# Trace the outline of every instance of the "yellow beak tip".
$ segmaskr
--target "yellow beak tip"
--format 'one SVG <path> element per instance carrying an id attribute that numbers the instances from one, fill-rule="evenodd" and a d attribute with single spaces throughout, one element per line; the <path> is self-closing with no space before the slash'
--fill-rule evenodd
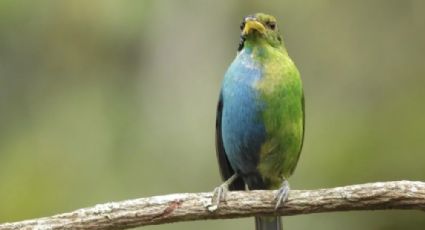
<path id="1" fill-rule="evenodd" d="M 265 33 L 266 30 L 262 23 L 259 22 L 254 20 L 250 20 L 246 22 L 242 32 L 243 35 L 246 35 L 250 33 L 255 30 L 261 33 Z"/>

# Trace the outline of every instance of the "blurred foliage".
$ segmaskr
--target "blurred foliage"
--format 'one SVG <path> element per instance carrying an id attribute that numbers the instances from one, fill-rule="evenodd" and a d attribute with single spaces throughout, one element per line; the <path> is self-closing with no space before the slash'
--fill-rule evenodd
<path id="1" fill-rule="evenodd" d="M 290 181 L 293 189 L 308 189 L 386 180 L 424 180 L 425 94 L 425 2 L 420 0 L 338 1 L 334 0 L 280 1 L 224 1 L 167 0 L 147 1 L 47 1 L 25 1 L 1 0 L 0 8 L 0 222 L 13 221 L 49 215 L 104 202 L 171 193 L 211 191 L 220 182 L 214 149 L 215 106 L 222 76 L 235 54 L 239 36 L 239 22 L 244 15 L 260 11 L 275 15 L 279 20 L 289 52 L 301 71 L 306 93 L 307 123 L 305 146 L 297 171 Z M 286 217 L 283 222 L 288 229 L 380 229 L 423 229 L 425 219 L 423 214 L 413 211 L 331 213 Z M 253 218 L 192 222 L 147 227 L 143 229 L 253 229 Z"/>

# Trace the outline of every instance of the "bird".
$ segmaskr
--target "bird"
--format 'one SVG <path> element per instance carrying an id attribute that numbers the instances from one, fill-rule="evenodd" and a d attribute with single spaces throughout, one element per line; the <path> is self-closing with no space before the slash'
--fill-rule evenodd
<path id="1" fill-rule="evenodd" d="M 289 190 L 289 184 L 287 180 L 293 173 L 298 162 L 303 144 L 305 124 L 305 106 L 304 93 L 299 71 L 289 56 L 279 31 L 275 17 L 264 13 L 256 13 L 244 17 L 240 26 L 241 32 L 237 55 L 226 71 L 221 88 L 217 107 L 216 126 L 216 151 L 221 177 L 225 182 L 214 190 L 214 195 L 217 199 L 216 208 L 225 197 L 225 193 L 230 190 L 277 190 L 275 209 L 279 208 L 288 198 Z M 277 216 L 255 216 L 256 230 L 277 230 L 282 229 L 281 217 Z"/>

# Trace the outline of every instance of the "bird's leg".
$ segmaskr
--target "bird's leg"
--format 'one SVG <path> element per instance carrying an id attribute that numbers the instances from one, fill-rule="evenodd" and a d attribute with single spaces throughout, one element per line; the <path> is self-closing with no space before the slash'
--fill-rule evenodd
<path id="1" fill-rule="evenodd" d="M 207 208 L 211 211 L 215 211 L 218 207 L 221 201 L 225 199 L 225 196 L 228 191 L 229 186 L 238 178 L 238 174 L 236 173 L 235 173 L 223 183 L 219 186 L 214 189 L 211 203 L 214 203 L 214 198 L 215 200 L 215 205 L 213 205 Z"/>
<path id="2" fill-rule="evenodd" d="M 282 184 L 282 185 L 279 189 L 277 194 L 275 198 L 276 200 L 275 210 L 277 210 L 287 199 L 289 194 L 290 188 L 288 181 L 285 179 Z"/>

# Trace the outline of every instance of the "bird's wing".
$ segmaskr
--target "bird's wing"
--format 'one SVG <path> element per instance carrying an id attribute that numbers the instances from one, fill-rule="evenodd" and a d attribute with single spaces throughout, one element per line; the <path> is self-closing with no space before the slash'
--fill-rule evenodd
<path id="1" fill-rule="evenodd" d="M 304 142 L 305 132 L 305 101 L 304 92 L 302 92 L 301 104 L 302 106 L 302 131 L 301 142 L 301 146 L 300 146 L 296 162 L 298 162 L 299 158 L 300 157 Z M 295 169 L 294 167 L 293 171 Z"/>
<path id="2" fill-rule="evenodd" d="M 227 157 L 224 147 L 223 143 L 221 125 L 222 118 L 223 102 L 223 98 L 221 92 L 220 94 L 219 101 L 217 106 L 216 129 L 216 153 L 222 179 L 224 181 L 231 177 L 235 172 L 232 168 Z M 229 186 L 229 190 L 243 190 L 245 189 L 245 185 L 241 177 L 239 177 Z"/>
<path id="3" fill-rule="evenodd" d="M 301 153 L 303 146 L 305 134 L 305 101 L 304 92 L 302 92 L 302 97 L 301 101 L 302 105 L 302 111 L 303 115 L 302 120 L 302 133 L 301 144 L 299 152 Z"/>

